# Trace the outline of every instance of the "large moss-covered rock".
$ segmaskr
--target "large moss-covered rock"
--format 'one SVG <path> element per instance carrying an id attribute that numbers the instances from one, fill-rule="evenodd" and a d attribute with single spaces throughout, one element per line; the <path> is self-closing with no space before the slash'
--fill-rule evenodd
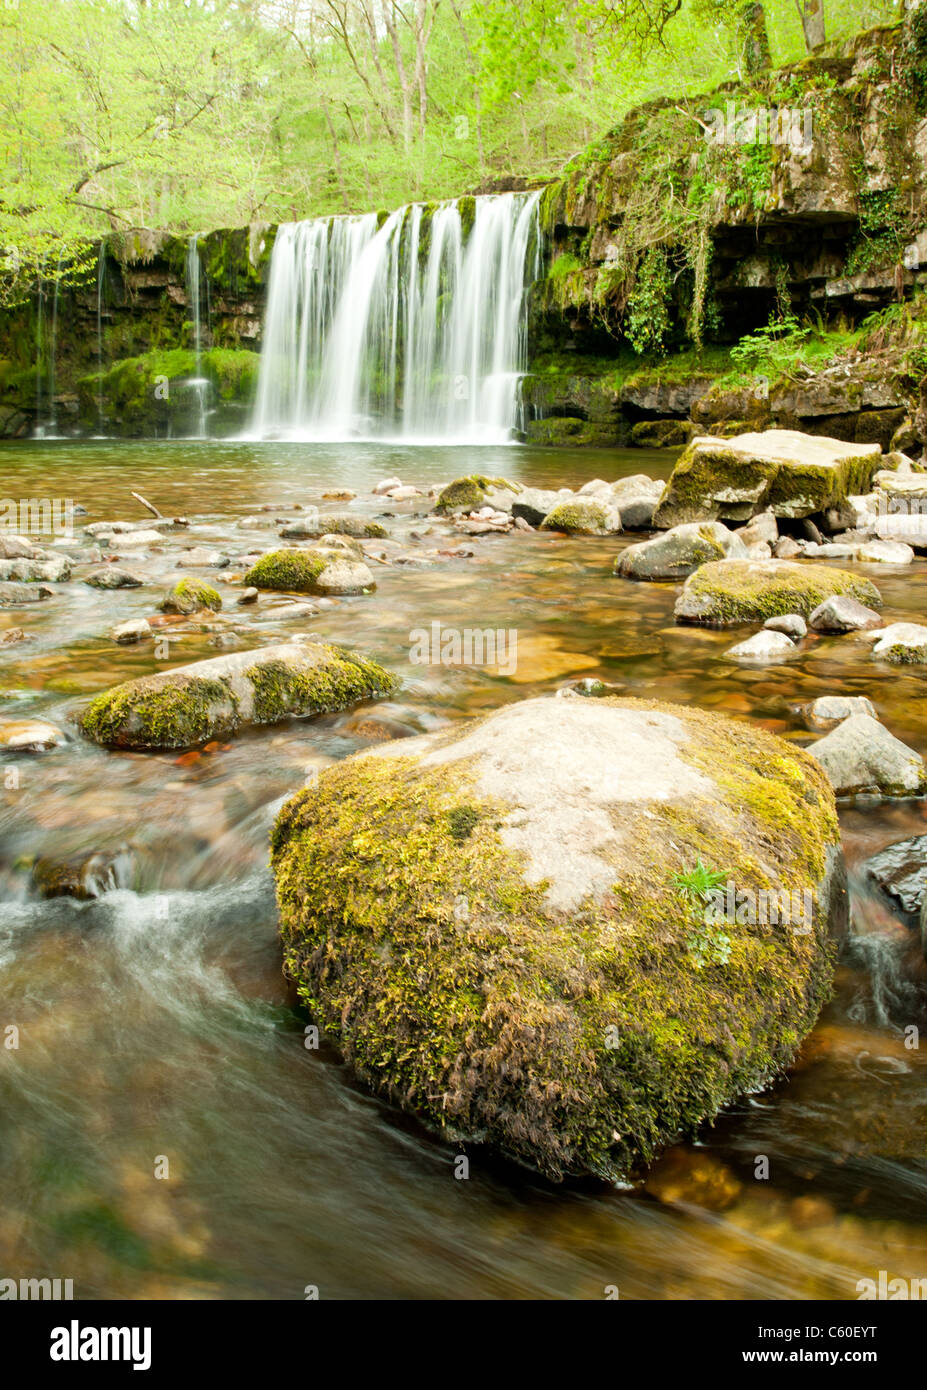
<path id="1" fill-rule="evenodd" d="M 345 595 L 362 593 L 375 587 L 373 575 L 368 566 L 340 549 L 319 547 L 310 549 L 287 549 L 270 552 L 262 557 L 244 576 L 245 585 L 263 589 L 324 595 L 333 594 Z"/>
<path id="2" fill-rule="evenodd" d="M 396 682 L 380 665 L 329 644 L 291 642 L 215 658 L 127 682 L 96 697 L 79 718 L 80 730 L 93 741 L 111 747 L 147 749 L 192 747 L 218 737 L 227 737 L 245 726 L 277 723 L 289 717 L 331 712 L 391 691 Z"/>
<path id="3" fill-rule="evenodd" d="M 705 563 L 689 577 L 675 606 L 676 621 L 711 626 L 726 626 L 749 622 L 764 622 L 769 618 L 786 614 L 798 614 L 807 619 L 819 605 L 832 596 L 846 595 L 871 608 L 881 608 L 882 601 L 878 589 L 867 579 L 827 565 L 779 560 L 727 559 Z"/>
<path id="4" fill-rule="evenodd" d="M 651 539 L 630 546 L 617 557 L 614 572 L 620 576 L 639 580 L 666 581 L 685 579 L 702 564 L 728 557 L 747 557 L 746 547 L 737 535 L 720 522 L 683 524 Z"/>
<path id="5" fill-rule="evenodd" d="M 442 489 L 436 501 L 435 507 L 438 512 L 449 514 L 478 510 L 485 505 L 490 504 L 500 509 L 510 511 L 515 497 L 521 490 L 519 485 L 510 482 L 504 478 L 493 478 L 479 473 L 456 479 Z"/>
<path id="6" fill-rule="evenodd" d="M 834 957 L 828 931 L 846 914 L 833 795 L 821 768 L 801 750 L 748 725 L 678 706 L 606 697 L 599 700 L 532 699 L 426 737 L 385 744 L 331 767 L 284 805 L 273 832 L 272 851 L 287 968 L 312 1016 L 328 1032 L 358 1076 L 453 1142 L 483 1142 L 555 1178 L 578 1173 L 622 1180 L 680 1134 L 689 1134 L 739 1095 L 766 1086 L 787 1067 L 830 990 Z M 807 891 L 815 905 L 804 931 L 788 925 L 707 924 L 704 901 L 676 881 L 700 862 L 743 891 Z"/>
<path id="7" fill-rule="evenodd" d="M 602 496 L 576 496 L 556 503 L 541 523 L 541 530 L 600 536 L 620 533 L 622 526 L 620 512 L 611 502 L 610 494 Z"/>
<path id="8" fill-rule="evenodd" d="M 188 615 L 205 610 L 216 612 L 222 610 L 223 604 L 221 596 L 215 588 L 201 580 L 185 576 L 177 582 L 160 602 L 159 607 L 164 612 L 184 615 Z"/>
<path id="9" fill-rule="evenodd" d="M 660 529 L 698 520 L 745 520 L 766 509 L 781 517 L 803 517 L 839 505 L 848 495 L 868 492 L 872 477 L 882 464 L 879 445 L 856 445 L 787 430 L 769 430 L 759 433 L 746 433 L 724 440 L 713 437 L 695 438 L 677 461 L 653 520 Z"/>

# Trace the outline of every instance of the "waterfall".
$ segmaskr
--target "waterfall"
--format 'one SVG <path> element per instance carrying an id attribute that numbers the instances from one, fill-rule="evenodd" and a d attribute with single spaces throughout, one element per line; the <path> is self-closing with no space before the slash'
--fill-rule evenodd
<path id="1" fill-rule="evenodd" d="M 189 382 L 196 400 L 198 421 L 196 438 L 206 439 L 206 393 L 209 383 L 202 377 L 201 360 L 202 347 L 201 326 L 201 267 L 198 249 L 198 236 L 194 235 L 189 238 L 186 262 L 186 275 L 188 302 L 192 313 L 194 337 L 195 364 L 194 378 Z"/>
<path id="2" fill-rule="evenodd" d="M 526 290 L 539 271 L 538 193 L 518 193 L 446 202 L 430 210 L 417 203 L 397 209 L 379 225 L 377 215 L 335 217 L 281 225 L 273 249 L 253 433 L 262 438 L 297 437 L 321 440 L 382 437 L 450 443 L 496 443 L 510 438 L 520 422 L 520 379 L 526 367 Z"/>
<path id="3" fill-rule="evenodd" d="M 103 346 L 102 315 L 105 285 L 105 270 L 106 250 L 105 241 L 101 240 L 98 251 L 96 324 L 97 328 L 97 350 L 99 369 L 97 395 L 98 432 L 102 435 L 104 423 L 103 392 L 104 358 Z"/>

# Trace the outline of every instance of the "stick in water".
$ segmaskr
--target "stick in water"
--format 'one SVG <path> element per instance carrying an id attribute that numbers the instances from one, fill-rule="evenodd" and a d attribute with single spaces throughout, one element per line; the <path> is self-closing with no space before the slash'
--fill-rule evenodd
<path id="1" fill-rule="evenodd" d="M 163 517 L 159 510 L 138 493 L 133 491 L 131 495 L 157 518 Z"/>

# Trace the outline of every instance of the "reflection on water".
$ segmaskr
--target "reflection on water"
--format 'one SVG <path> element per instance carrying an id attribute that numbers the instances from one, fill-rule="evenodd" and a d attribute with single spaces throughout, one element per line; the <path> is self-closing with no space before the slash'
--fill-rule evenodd
<path id="1" fill-rule="evenodd" d="M 404 677 L 391 703 L 262 731 L 192 754 L 110 754 L 77 740 L 68 718 L 89 693 L 157 667 L 150 648 L 116 647 L 109 635 L 113 623 L 153 612 L 151 588 L 102 593 L 73 580 L 50 603 L 0 612 L 0 627 L 23 625 L 34 641 L 0 652 L 0 713 L 46 717 L 72 732 L 65 749 L 17 763 L 20 784 L 0 798 L 0 1037 L 17 1028 L 19 1048 L 0 1047 L 0 1277 L 72 1277 L 78 1297 L 302 1298 L 311 1284 L 325 1297 L 600 1298 L 611 1284 L 626 1298 L 855 1298 L 859 1278 L 927 1272 L 927 1071 L 910 1029 L 925 1026 L 924 963 L 916 940 L 853 873 L 854 925 L 835 993 L 787 1083 L 740 1103 L 694 1144 L 675 1148 L 633 1193 L 586 1184 L 557 1188 L 473 1151 L 468 1182 L 455 1180 L 454 1153 L 353 1085 L 334 1053 L 304 1047 L 304 1020 L 281 976 L 266 843 L 276 804 L 311 771 L 379 738 L 417 732 L 590 674 L 633 694 L 700 704 L 809 742 L 797 705 L 826 692 L 868 695 L 893 733 L 924 749 L 924 678 L 874 665 L 856 638 L 816 638 L 786 666 L 746 671 L 722 658 L 738 634 L 674 627 L 672 585 L 632 585 L 610 575 L 618 542 L 516 534 L 473 542 L 473 557 L 378 567 L 376 596 L 340 601 L 318 612 L 226 609 L 212 621 L 177 624 L 170 665 L 216 654 L 215 640 L 252 645 L 303 630 L 365 649 Z M 264 504 L 314 500 L 313 487 L 351 487 L 363 495 L 383 475 L 424 485 L 476 470 L 549 486 L 669 469 L 669 455 L 349 446 L 65 443 L 2 447 L 6 493 L 74 498 L 93 520 L 140 515 L 129 491 L 216 529 L 190 538 L 237 552 L 272 541 L 275 531 L 241 533 L 234 521 Z M 409 665 L 409 631 L 433 622 L 518 629 L 518 669 L 509 680 L 482 670 Z M 35 897 L 32 863 L 118 850 L 125 856 L 122 886 L 91 902 Z M 846 809 L 842 817 L 850 871 L 881 846 L 924 829 L 921 802 Z M 922 561 L 896 576 L 873 570 L 890 612 L 915 617 L 925 576 Z M 390 531 L 439 546 L 425 503 L 398 508 Z"/>

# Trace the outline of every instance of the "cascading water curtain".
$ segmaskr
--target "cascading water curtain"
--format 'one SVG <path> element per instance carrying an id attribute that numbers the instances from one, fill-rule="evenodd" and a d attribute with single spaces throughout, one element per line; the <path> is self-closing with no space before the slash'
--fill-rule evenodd
<path id="1" fill-rule="evenodd" d="M 526 365 L 526 294 L 539 269 L 538 193 L 496 195 L 441 204 L 429 214 L 420 203 L 401 207 L 378 226 L 377 215 L 330 218 L 280 226 L 273 251 L 253 433 L 262 438 L 297 437 L 334 440 L 383 437 L 449 442 L 497 442 L 508 439 L 520 423 L 519 382 Z"/>

